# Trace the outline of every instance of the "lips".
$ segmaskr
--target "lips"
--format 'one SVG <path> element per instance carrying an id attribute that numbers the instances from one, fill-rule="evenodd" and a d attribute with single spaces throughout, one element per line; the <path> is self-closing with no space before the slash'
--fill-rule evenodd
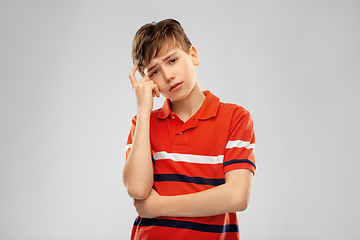
<path id="1" fill-rule="evenodd" d="M 173 84 L 170 88 L 170 91 L 175 91 L 179 89 L 182 83 L 180 82 L 181 83 L 177 83 Z"/>

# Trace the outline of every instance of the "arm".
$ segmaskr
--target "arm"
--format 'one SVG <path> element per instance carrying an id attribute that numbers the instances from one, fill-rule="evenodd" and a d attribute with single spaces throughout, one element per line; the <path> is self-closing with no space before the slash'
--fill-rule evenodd
<path id="1" fill-rule="evenodd" d="M 137 66 L 134 66 L 131 71 L 129 77 L 136 95 L 137 101 L 137 119 L 134 136 L 131 149 L 128 157 L 125 163 L 123 171 L 123 181 L 130 197 L 136 199 L 146 199 L 149 195 L 153 185 L 153 169 L 151 155 L 149 129 L 150 115 L 153 105 L 153 99 L 154 95 L 159 96 L 159 91 L 155 83 L 147 77 L 142 78 L 139 82 L 135 77 Z"/>
<path id="2" fill-rule="evenodd" d="M 130 197 L 136 199 L 145 199 L 149 194 L 153 184 L 153 169 L 151 157 L 149 134 L 149 115 L 137 115 L 137 119 L 134 136 L 131 149 L 128 157 L 125 163 L 123 170 L 123 181 L 126 188 Z"/>
<path id="3" fill-rule="evenodd" d="M 135 200 L 134 204 L 139 215 L 146 218 L 153 218 L 161 216 L 174 217 L 199 217 L 217 215 L 225 213 L 241 211 L 246 209 L 250 199 L 253 174 L 250 170 L 244 169 L 231 170 L 225 174 L 226 183 L 222 185 L 200 192 L 190 194 L 174 196 L 161 196 L 154 190 L 152 190 L 149 197 L 145 200 Z"/>

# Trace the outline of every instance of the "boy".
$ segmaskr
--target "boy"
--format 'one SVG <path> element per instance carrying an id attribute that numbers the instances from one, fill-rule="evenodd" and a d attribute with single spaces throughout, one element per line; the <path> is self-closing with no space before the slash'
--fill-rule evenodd
<path id="1" fill-rule="evenodd" d="M 198 53 L 185 34 L 179 22 L 171 18 L 160 22 L 145 25 L 138 30 L 134 38 L 132 54 L 134 65 L 130 72 L 129 77 L 137 98 L 137 114 L 133 119 L 127 144 L 126 159 L 123 172 L 123 181 L 130 197 L 134 199 L 134 205 L 139 215 L 135 221 L 132 231 L 131 239 L 184 239 L 188 240 L 193 239 L 239 239 L 238 223 L 236 212 L 245 210 L 249 202 L 253 175 L 255 170 L 255 160 L 254 151 L 255 139 L 252 119 L 248 111 L 238 105 L 220 102 L 218 97 L 209 92 L 201 90 L 195 68 L 200 62 Z M 153 111 L 153 97 L 159 97 L 161 93 L 166 99 L 162 108 Z M 138 81 L 135 76 L 136 69 L 144 77 Z"/>

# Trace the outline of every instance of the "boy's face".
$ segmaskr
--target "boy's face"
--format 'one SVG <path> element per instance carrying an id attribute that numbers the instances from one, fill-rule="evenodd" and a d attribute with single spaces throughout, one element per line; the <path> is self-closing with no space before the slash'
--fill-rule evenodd
<path id="1" fill-rule="evenodd" d="M 166 52 L 161 54 L 150 61 L 149 65 L 144 68 L 144 73 L 152 80 L 153 80 L 158 87 L 160 92 L 164 97 L 168 98 L 172 101 L 177 101 L 185 99 L 189 95 L 193 89 L 197 81 L 197 76 L 195 66 L 198 66 L 200 62 L 198 54 L 195 48 L 192 46 L 189 53 L 184 52 L 181 48 L 175 47 Z"/>

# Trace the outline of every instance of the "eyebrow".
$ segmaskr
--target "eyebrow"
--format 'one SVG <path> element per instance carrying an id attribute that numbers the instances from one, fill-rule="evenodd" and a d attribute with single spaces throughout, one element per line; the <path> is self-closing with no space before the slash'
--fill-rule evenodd
<path id="1" fill-rule="evenodd" d="M 177 54 L 177 52 L 174 52 L 170 54 L 163 59 L 163 62 L 165 62 L 169 60 L 169 59 L 173 57 L 173 55 Z M 152 71 L 158 64 L 156 64 L 152 66 L 147 69 L 147 71 L 148 73 Z"/>

